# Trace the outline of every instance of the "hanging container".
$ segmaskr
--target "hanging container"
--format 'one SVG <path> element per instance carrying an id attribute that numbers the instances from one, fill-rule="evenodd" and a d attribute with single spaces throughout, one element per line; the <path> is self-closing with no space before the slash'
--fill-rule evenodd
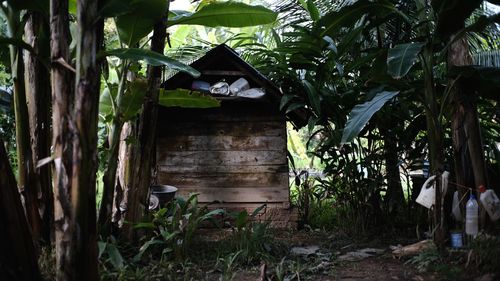
<path id="1" fill-rule="evenodd" d="M 487 212 L 490 217 L 491 221 L 497 221 L 500 217 L 500 201 L 495 192 L 491 189 L 487 189 L 483 186 L 480 186 L 480 199 L 481 203 Z"/>
<path id="2" fill-rule="evenodd" d="M 478 220 L 479 208 L 475 195 L 471 193 L 466 205 L 466 215 L 465 230 L 466 234 L 474 237 L 477 236 L 478 232 Z"/>

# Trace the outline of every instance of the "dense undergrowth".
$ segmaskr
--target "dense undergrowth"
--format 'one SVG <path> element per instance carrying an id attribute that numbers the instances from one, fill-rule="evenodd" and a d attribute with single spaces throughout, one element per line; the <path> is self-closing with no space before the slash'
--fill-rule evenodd
<path id="1" fill-rule="evenodd" d="M 402 230 L 386 231 L 376 234 L 375 228 L 366 229 L 363 235 L 354 235 L 354 231 L 360 226 L 341 221 L 350 210 L 335 208 L 333 200 L 323 201 L 319 204 L 313 202 L 310 206 L 310 225 L 305 223 L 302 231 L 272 229 L 268 223 L 256 220 L 256 216 L 265 206 L 260 207 L 250 214 L 246 211 L 227 213 L 221 209 L 211 210 L 198 205 L 197 196 L 193 195 L 187 200 L 177 198 L 165 207 L 154 212 L 151 219 L 135 226 L 143 231 L 143 236 L 137 244 L 130 244 L 118 237 L 111 236 L 107 240 L 99 242 L 99 266 L 102 280 L 138 280 L 142 281 L 165 280 L 236 280 L 237 274 L 241 270 L 253 272 L 258 275 L 262 265 L 266 264 L 268 280 L 310 280 L 319 274 L 334 274 L 337 268 L 345 265 L 334 260 L 345 247 L 384 247 L 393 243 L 405 243 L 416 240 L 413 233 Z M 459 250 L 450 249 L 440 252 L 434 246 L 406 260 L 406 263 L 422 273 L 436 274 L 442 280 L 464 280 L 485 273 L 499 273 L 500 239 L 484 235 L 470 243 L 470 247 Z M 302 259 L 290 254 L 291 245 L 302 245 L 301 236 L 320 245 L 327 254 L 315 255 Z M 39 264 L 45 280 L 55 280 L 55 256 L 52 249 L 44 248 L 40 252 Z M 226 216 L 227 220 L 223 226 L 221 216 Z M 312 229 L 316 225 L 322 225 L 323 229 Z"/>

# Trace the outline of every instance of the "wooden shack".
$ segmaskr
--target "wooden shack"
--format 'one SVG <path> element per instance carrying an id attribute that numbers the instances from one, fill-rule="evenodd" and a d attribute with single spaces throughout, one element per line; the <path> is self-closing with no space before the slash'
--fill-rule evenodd
<path id="1" fill-rule="evenodd" d="M 187 197 L 191 193 L 199 193 L 199 202 L 215 207 L 230 209 L 246 209 L 250 211 L 266 203 L 267 206 L 259 217 L 268 219 L 276 226 L 292 226 L 297 221 L 296 213 L 290 206 L 289 179 L 286 124 L 287 119 L 300 126 L 305 122 L 296 111 L 287 116 L 279 110 L 281 93 L 271 82 L 250 65 L 240 58 L 238 54 L 226 45 L 218 45 L 190 65 L 202 73 L 198 79 L 212 84 L 224 80 L 230 84 L 241 77 L 249 81 L 250 86 L 265 89 L 266 95 L 260 99 L 252 99 L 233 97 L 220 97 L 221 106 L 217 108 L 203 109 L 169 108 L 160 107 L 159 112 L 156 161 L 158 183 L 177 186 L 179 196 Z M 193 78 L 183 73 L 178 73 L 163 83 L 166 89 L 184 88 L 190 89 Z"/>

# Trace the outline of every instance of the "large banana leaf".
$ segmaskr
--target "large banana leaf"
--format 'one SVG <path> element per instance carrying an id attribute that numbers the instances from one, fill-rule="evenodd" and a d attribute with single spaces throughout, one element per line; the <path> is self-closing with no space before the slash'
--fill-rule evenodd
<path id="1" fill-rule="evenodd" d="M 400 91 L 382 91 L 376 95 L 373 99 L 362 104 L 359 104 L 354 107 L 350 113 L 345 127 L 343 131 L 341 142 L 343 144 L 351 142 L 358 135 L 368 122 L 375 113 L 388 101 L 397 95 Z"/>
<path id="2" fill-rule="evenodd" d="M 165 16 L 168 8 L 168 2 L 164 0 L 137 0 L 132 3 L 131 12 L 120 15 L 115 20 L 116 25 L 121 42 L 125 43 L 128 47 L 134 46 L 144 37 L 152 31 L 155 24 L 164 16 Z"/>
<path id="3" fill-rule="evenodd" d="M 431 4 L 434 10 L 437 14 L 437 24 L 435 28 L 435 34 L 446 40 L 450 36 L 456 32 L 463 28 L 464 23 L 466 19 L 470 17 L 474 10 L 480 7 L 484 0 L 432 0 Z"/>
<path id="4" fill-rule="evenodd" d="M 133 120 L 140 111 L 142 107 L 145 94 L 147 90 L 147 81 L 143 79 L 135 79 L 135 80 L 127 84 L 127 88 L 121 98 L 120 104 L 117 104 L 117 86 L 111 84 L 111 89 L 106 87 L 101 94 L 99 104 L 99 113 L 106 123 L 112 120 L 113 116 L 117 116 L 123 122 Z M 118 107 L 115 112 L 114 106 Z"/>
<path id="5" fill-rule="evenodd" d="M 166 66 L 172 69 L 184 72 L 194 77 L 200 77 L 200 72 L 193 68 L 185 64 L 161 54 L 146 49 L 132 48 L 121 48 L 119 49 L 115 49 L 102 52 L 98 55 L 101 57 L 106 56 L 114 56 L 123 59 L 131 60 L 136 61 L 143 61 L 149 65 L 158 66 Z"/>
<path id="6" fill-rule="evenodd" d="M 220 106 L 220 102 L 216 99 L 210 96 L 205 95 L 199 92 L 195 92 L 190 90 L 185 89 L 167 90 L 161 89 L 160 91 L 159 104 L 163 106 L 170 107 L 195 108 L 211 108 Z"/>
<path id="7" fill-rule="evenodd" d="M 253 6 L 242 3 L 232 2 L 224 2 L 222 3 L 212 3 L 203 7 L 199 11 L 192 13 L 188 13 L 184 11 L 179 12 L 173 11 L 176 15 L 167 22 L 169 26 L 181 24 L 192 25 L 201 25 L 211 27 L 216 27 L 220 26 L 229 27 L 242 27 L 259 25 L 271 23 L 275 21 L 278 14 L 262 6 Z"/>
<path id="8" fill-rule="evenodd" d="M 404 44 L 396 45 L 395 47 L 388 50 L 387 61 L 387 70 L 390 75 L 395 79 L 399 79 L 406 75 L 417 60 L 422 47 L 423 47 L 424 43 L 408 43 Z"/>
<path id="9" fill-rule="evenodd" d="M 133 120 L 140 111 L 141 111 L 144 100 L 144 97 L 147 90 L 147 81 L 144 79 L 136 79 L 128 84 L 125 92 L 119 105 L 120 117 L 125 121 Z"/>
<path id="10" fill-rule="evenodd" d="M 100 6 L 99 7 L 99 15 L 103 17 L 113 17 L 122 15 L 127 14 L 127 13 L 132 11 L 133 7 L 133 0 L 106 0 L 104 1 L 99 1 Z"/>

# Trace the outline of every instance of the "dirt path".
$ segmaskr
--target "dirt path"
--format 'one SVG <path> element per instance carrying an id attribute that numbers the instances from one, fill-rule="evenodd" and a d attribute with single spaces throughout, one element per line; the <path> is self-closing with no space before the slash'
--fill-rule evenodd
<path id="1" fill-rule="evenodd" d="M 412 265 L 406 264 L 404 260 L 400 260 L 393 257 L 388 246 L 405 242 L 401 241 L 368 240 L 358 241 L 350 239 L 340 239 L 327 233 L 315 233 L 300 231 L 289 233 L 285 232 L 277 233 L 276 238 L 283 243 L 283 247 L 289 252 L 281 263 L 269 264 L 266 272 L 267 280 L 273 281 L 278 280 L 308 280 L 329 281 L 344 280 L 348 281 L 363 280 L 385 281 L 390 280 L 427 281 L 440 280 L 435 276 L 429 273 L 419 273 Z M 233 280 L 244 281 L 261 281 L 261 266 L 255 266 L 250 268 L 236 268 Z M 339 257 L 348 253 L 367 248 L 374 248 L 381 251 L 373 256 L 356 261 L 340 261 Z M 306 248 L 311 247 L 319 248 L 312 254 L 298 256 L 291 253 L 294 247 Z M 210 280 L 218 280 L 221 274 L 215 274 Z M 283 273 L 279 273 L 280 269 Z"/>
<path id="2" fill-rule="evenodd" d="M 357 262 L 352 262 L 338 267 L 337 275 L 331 276 L 327 276 L 316 280 L 326 281 L 335 280 L 344 280 L 348 281 L 361 280 L 386 281 L 387 280 L 404 280 L 427 281 L 436 280 L 435 278 L 427 273 L 419 273 L 412 267 L 405 264 L 401 261 L 385 255 L 383 256 L 370 258 Z"/>
<path id="3" fill-rule="evenodd" d="M 388 281 L 392 280 L 411 281 L 433 281 L 438 279 L 428 273 L 419 273 L 412 267 L 399 260 L 386 256 L 381 256 L 369 258 L 355 262 L 350 262 L 331 266 L 330 270 L 324 273 L 316 274 L 304 273 L 300 274 L 299 279 L 295 275 L 292 280 L 306 280 L 327 281 L 335 281 L 339 280 L 346 281 L 363 281 L 367 280 L 374 281 Z M 234 280 L 243 281 L 260 281 L 260 274 L 257 268 L 252 270 L 246 269 L 237 271 Z M 268 276 L 269 280 L 278 280 L 272 273 Z"/>

